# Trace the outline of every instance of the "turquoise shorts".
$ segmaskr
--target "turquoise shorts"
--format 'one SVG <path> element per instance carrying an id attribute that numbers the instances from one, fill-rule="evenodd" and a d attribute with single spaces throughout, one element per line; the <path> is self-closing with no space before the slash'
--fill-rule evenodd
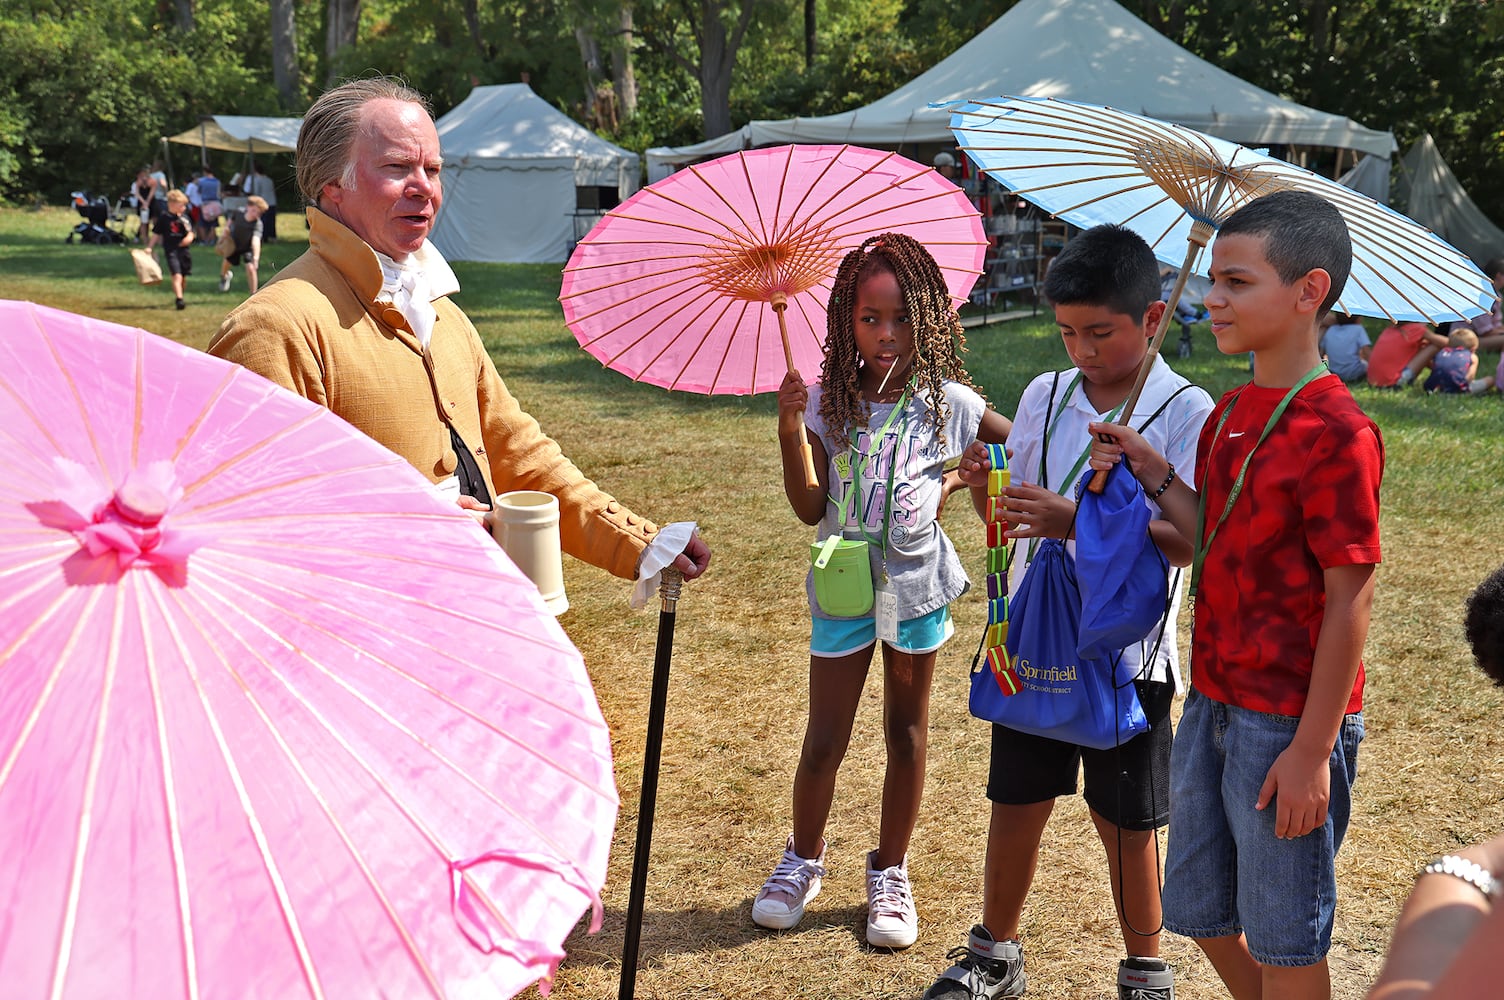
<path id="1" fill-rule="evenodd" d="M 848 655 L 868 647 L 876 641 L 874 617 L 862 617 L 831 619 L 812 617 L 811 652 L 814 657 L 833 658 Z M 943 607 L 931 613 L 899 623 L 897 641 L 887 644 L 896 650 L 909 653 L 926 653 L 935 651 L 952 637 L 954 626 L 947 607 Z"/>

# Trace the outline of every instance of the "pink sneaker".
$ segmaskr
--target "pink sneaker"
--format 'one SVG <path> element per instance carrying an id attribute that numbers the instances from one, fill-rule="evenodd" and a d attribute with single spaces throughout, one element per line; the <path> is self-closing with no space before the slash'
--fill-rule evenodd
<path id="1" fill-rule="evenodd" d="M 917 938 L 917 916 L 906 868 L 906 858 L 899 865 L 880 870 L 873 868 L 875 852 L 869 852 L 867 862 L 867 892 L 868 896 L 867 941 L 875 947 L 899 949 L 911 946 Z"/>
<path id="2" fill-rule="evenodd" d="M 788 838 L 782 858 L 755 898 L 752 908 L 752 919 L 755 924 L 764 928 L 781 930 L 793 928 L 801 921 L 806 906 L 819 894 L 825 872 L 825 848 L 824 843 L 817 859 L 805 859 L 794 852 L 792 833 Z"/>

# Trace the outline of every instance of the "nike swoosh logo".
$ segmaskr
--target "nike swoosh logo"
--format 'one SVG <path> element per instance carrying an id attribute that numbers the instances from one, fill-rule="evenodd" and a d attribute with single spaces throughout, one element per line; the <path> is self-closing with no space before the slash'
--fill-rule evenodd
<path id="1" fill-rule="evenodd" d="M 1228 432 L 1227 436 L 1229 439 L 1236 438 L 1243 436 L 1247 432 Z"/>

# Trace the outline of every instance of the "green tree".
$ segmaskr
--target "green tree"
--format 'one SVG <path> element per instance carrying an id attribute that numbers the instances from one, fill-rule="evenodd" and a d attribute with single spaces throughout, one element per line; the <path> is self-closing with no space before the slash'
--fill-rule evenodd
<path id="1" fill-rule="evenodd" d="M 5 95 L 5 112 L 0 115 L 0 196 L 12 198 L 40 195 L 65 203 L 70 190 L 85 187 L 108 196 L 124 192 L 140 164 L 161 156 L 161 138 L 190 126 L 199 116 L 232 109 L 253 113 L 277 107 L 264 75 L 227 59 L 212 74 L 202 72 L 200 64 L 207 55 L 256 46 L 238 27 L 243 13 L 227 2 L 199 4 L 191 31 L 178 28 L 171 8 L 161 23 L 156 5 L 146 0 L 94 0 L 82 6 L 34 0 L 10 4 L 0 15 L 0 95 Z"/>

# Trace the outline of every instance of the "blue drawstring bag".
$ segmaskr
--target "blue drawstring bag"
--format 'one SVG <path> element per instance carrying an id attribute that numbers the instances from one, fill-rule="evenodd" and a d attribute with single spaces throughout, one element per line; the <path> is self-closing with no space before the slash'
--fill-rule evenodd
<path id="1" fill-rule="evenodd" d="M 1104 491 L 1098 496 L 1085 488 L 1090 471 L 1083 477 L 1077 492 L 1079 500 L 1075 523 L 1076 550 L 1075 567 L 1081 601 L 1077 651 L 1084 658 L 1115 656 L 1122 649 L 1147 637 L 1163 619 L 1168 609 L 1167 561 L 1149 536 L 1148 527 L 1152 517 L 1137 479 L 1120 464 L 1111 471 Z"/>
<path id="2" fill-rule="evenodd" d="M 1083 588 L 1077 566 L 1060 539 L 1043 539 L 1012 603 L 1006 646 L 1020 684 L 1017 694 L 1005 695 L 986 666 L 973 672 L 968 710 L 976 717 L 1020 731 L 1102 751 L 1122 744 L 1150 728 L 1134 687 L 1134 668 L 1121 665 L 1120 649 L 1147 636 L 1164 615 L 1166 587 L 1162 558 L 1147 537 L 1150 512 L 1139 498 L 1125 503 L 1122 494 L 1138 486 L 1130 475 L 1112 476 L 1102 498 L 1083 491 L 1076 526 L 1078 557 L 1089 551 L 1092 580 Z M 1125 567 L 1119 563 L 1146 563 L 1158 576 L 1158 607 L 1153 609 L 1153 595 L 1142 592 L 1149 571 Z M 1133 616 L 1119 615 L 1111 602 L 1122 597 L 1133 610 Z M 1092 617 L 1083 643 L 1084 602 L 1089 593 Z M 1114 479 L 1127 479 L 1130 486 L 1112 484 Z"/>

